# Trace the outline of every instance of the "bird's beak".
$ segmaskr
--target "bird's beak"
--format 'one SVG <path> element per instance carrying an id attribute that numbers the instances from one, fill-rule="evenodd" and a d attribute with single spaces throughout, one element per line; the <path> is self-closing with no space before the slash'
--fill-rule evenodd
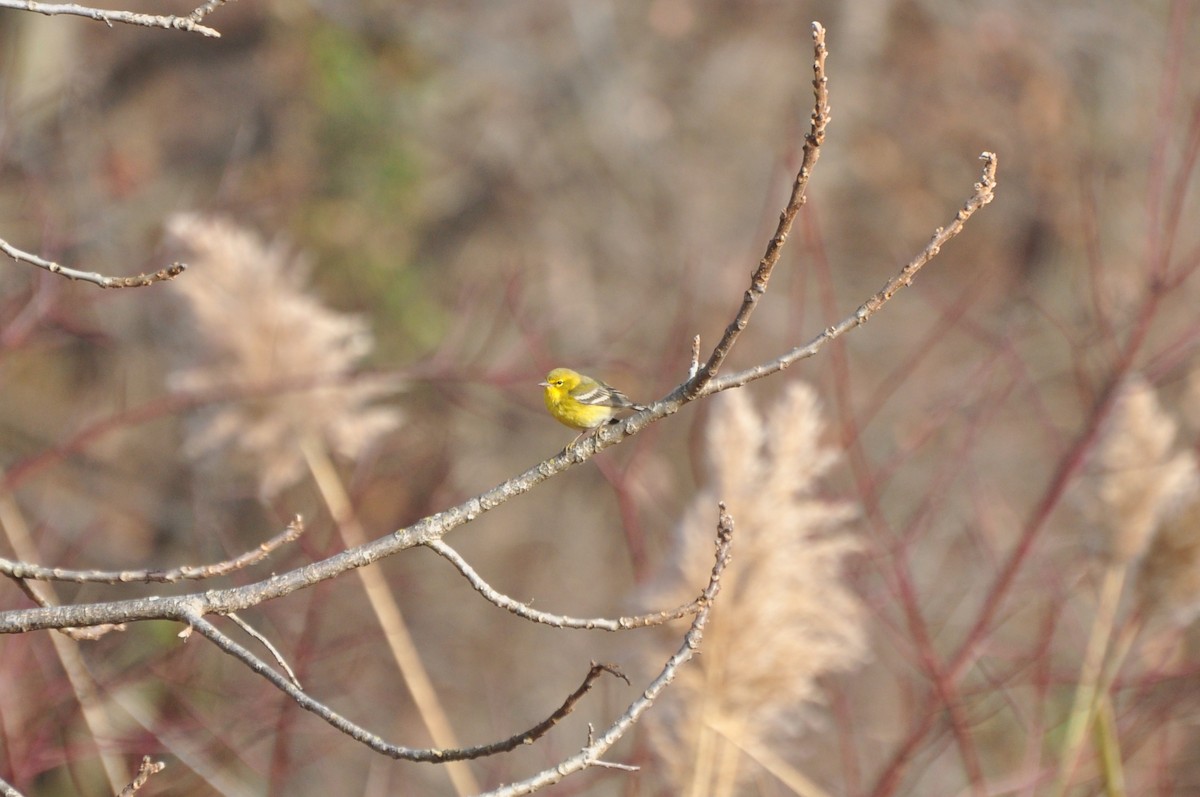
<path id="1" fill-rule="evenodd" d="M 538 386 L 546 387 L 550 386 L 548 382 L 543 381 L 538 383 Z"/>

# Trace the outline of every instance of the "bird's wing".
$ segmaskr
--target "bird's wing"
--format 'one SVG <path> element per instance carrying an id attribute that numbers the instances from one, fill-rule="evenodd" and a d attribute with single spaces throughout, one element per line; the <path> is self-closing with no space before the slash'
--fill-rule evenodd
<path id="1" fill-rule="evenodd" d="M 571 393 L 572 397 L 581 403 L 594 406 L 604 406 L 616 408 L 624 408 L 636 406 L 625 395 L 618 390 L 604 383 L 597 380 L 594 384 L 582 385 Z"/>

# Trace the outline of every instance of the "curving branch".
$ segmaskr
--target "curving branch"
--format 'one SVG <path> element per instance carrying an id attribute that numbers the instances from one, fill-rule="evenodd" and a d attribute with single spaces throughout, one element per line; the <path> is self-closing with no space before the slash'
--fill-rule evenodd
<path id="1" fill-rule="evenodd" d="M 285 673 L 290 682 L 298 688 L 303 688 L 293 669 L 275 646 L 260 632 L 235 613 L 231 613 L 227 616 L 246 633 L 265 647 Z M 182 633 L 190 636 L 191 626 Z"/>
<path id="2" fill-rule="evenodd" d="M 694 656 L 700 645 L 711 607 L 719 592 L 721 576 L 730 559 L 734 524 L 724 504 L 720 502 L 718 522 L 718 553 L 708 584 L 704 592 L 704 607 L 697 613 L 680 647 L 641 695 L 598 737 L 589 736 L 588 744 L 574 755 L 522 781 L 516 782 L 486 793 L 479 797 L 515 797 L 533 792 L 560 781 L 568 775 L 593 766 L 607 766 L 600 757 L 637 722 L 656 700 L 658 696 L 674 679 L 680 668 Z"/>
<path id="3" fill-rule="evenodd" d="M 87 272 L 73 269 L 16 248 L 4 240 L 0 238 L 0 251 L 17 261 L 27 263 L 74 281 L 81 281 L 96 285 L 102 288 L 122 288 L 145 287 L 158 282 L 173 280 L 187 269 L 187 265 L 177 261 L 156 272 L 149 274 L 144 273 L 128 277 L 118 277 L 108 276 L 95 272 Z M 0 0 L 0 7 L 11 7 L 12 0 Z"/>
<path id="4" fill-rule="evenodd" d="M 761 297 L 765 294 L 771 274 L 780 257 L 795 218 L 807 199 L 806 194 L 808 183 L 819 156 L 827 125 L 831 118 L 828 100 L 828 81 L 824 70 L 827 53 L 824 28 L 818 21 L 812 24 L 812 37 L 814 42 L 813 85 L 815 102 L 811 117 L 810 131 L 805 137 L 800 168 L 794 181 L 789 199 L 781 215 L 775 232 L 768 242 L 766 250 L 751 278 L 751 283 L 735 316 L 705 363 L 681 388 L 683 398 L 688 401 L 699 397 L 707 384 L 714 378 L 748 322 Z M 697 361 L 698 343 L 693 355 L 693 362 Z"/>
<path id="5" fill-rule="evenodd" d="M 237 624 L 264 644 L 285 669 L 286 674 L 280 674 L 248 649 L 227 636 L 198 613 L 191 612 L 180 618 L 189 625 L 183 633 L 198 632 L 223 651 L 242 662 L 288 696 L 301 707 L 321 718 L 338 730 L 381 754 L 400 760 L 443 763 L 484 757 L 508 752 L 542 737 L 569 714 L 603 673 L 629 681 L 614 665 L 593 663 L 583 681 L 552 714 L 529 729 L 501 741 L 465 748 L 415 748 L 393 744 L 350 720 L 305 692 L 279 653 L 263 637 L 235 617 Z M 610 728 L 597 740 L 590 741 L 578 768 L 599 764 L 599 756 L 629 728 L 654 701 L 659 693 L 673 678 L 677 668 L 690 659 L 700 642 L 701 630 L 707 620 L 708 611 L 720 590 L 720 579 L 730 560 L 734 526 L 724 504 L 720 502 L 718 514 L 716 556 L 708 581 L 699 599 L 701 606 L 680 650 L 668 661 L 660 675 Z M 559 767 L 551 771 L 569 772 Z"/>
<path id="6" fill-rule="evenodd" d="M 219 38 L 221 34 L 215 29 L 199 24 L 202 19 L 218 7 L 225 4 L 226 0 L 210 0 L 186 16 L 156 15 L 125 11 L 101 9 L 73 4 L 43 3 L 34 0 L 0 0 L 0 7 L 33 12 L 49 16 L 62 15 L 78 16 L 104 22 L 111 28 L 114 22 L 163 29 L 195 32 L 207 37 Z"/>
<path id="7" fill-rule="evenodd" d="M 46 567 L 0 557 L 0 574 L 11 578 L 61 582 L 117 584 L 122 583 L 173 583 L 184 580 L 202 580 L 222 576 L 258 563 L 282 546 L 296 540 L 304 531 L 303 520 L 298 514 L 284 531 L 260 545 L 233 558 L 213 564 L 197 566 L 183 566 L 167 570 L 126 570 L 120 571 L 76 570 Z"/>
<path id="8" fill-rule="evenodd" d="M 993 200 L 996 184 L 997 154 L 985 151 L 978 157 L 985 162 L 980 180 L 974 184 L 974 191 L 949 224 L 935 230 L 928 244 L 874 295 L 859 306 L 855 312 L 825 330 L 808 343 L 792 350 L 769 362 L 714 380 L 699 395 L 706 395 L 741 386 L 784 369 L 798 361 L 815 355 L 827 343 L 839 337 L 849 330 L 864 324 L 903 288 L 910 285 L 918 272 L 940 252 L 942 247 L 964 229 L 966 221 L 976 212 Z"/>
<path id="9" fill-rule="evenodd" d="M 661 625 L 670 621 L 695 614 L 703 608 L 706 600 L 703 593 L 694 600 L 675 609 L 617 618 L 577 618 L 537 610 L 495 590 L 457 551 L 442 540 L 434 540 L 425 544 L 454 565 L 480 595 L 494 605 L 530 621 L 561 628 L 585 630 L 601 630 L 613 632 Z"/>
<path id="10" fill-rule="evenodd" d="M 202 617 L 195 615 L 188 619 L 193 629 L 212 642 L 220 649 L 241 661 L 290 697 L 301 707 L 324 720 L 336 729 L 380 754 L 399 760 L 440 763 L 480 758 L 507 752 L 535 741 L 543 736 L 569 714 L 602 674 L 607 673 L 628 681 L 613 665 L 593 664 L 580 686 L 567 697 L 563 704 L 545 719 L 528 729 L 501 741 L 467 748 L 415 748 L 389 743 L 376 734 L 360 726 L 304 692 L 293 679 L 280 674 L 246 648 L 227 636 Z"/>
<path id="11" fill-rule="evenodd" d="M 192 614 L 228 614 L 295 592 L 418 545 L 427 545 L 560 473 L 593 458 L 596 453 L 642 431 L 647 426 L 677 412 L 688 401 L 684 396 L 687 382 L 649 408 L 609 427 L 603 427 L 573 446 L 465 502 L 422 519 L 412 525 L 320 561 L 245 586 L 167 597 L 143 598 L 102 603 L 36 608 L 0 612 L 0 633 L 20 633 L 33 630 L 152 620 L 184 620 Z M 940 252 L 945 243 L 958 234 L 976 211 L 992 201 L 996 184 L 997 156 L 985 151 L 983 174 L 973 193 L 947 226 L 938 228 L 927 245 L 874 295 L 841 321 L 825 330 L 807 344 L 791 350 L 772 361 L 707 382 L 696 398 L 739 387 L 782 370 L 800 360 L 815 355 L 827 343 L 864 324 L 898 292 L 911 283 L 917 272 Z"/>
<path id="12" fill-rule="evenodd" d="M 703 364 L 698 339 L 694 340 L 688 378 L 664 398 L 619 423 L 613 424 L 475 497 L 402 528 L 326 558 L 250 584 L 172 596 L 155 596 L 99 603 L 40 607 L 0 612 L 0 634 L 46 629 L 107 629 L 129 621 L 166 620 L 182 623 L 246 665 L 306 710 L 378 753 L 399 759 L 434 762 L 461 760 L 505 752 L 539 738 L 569 713 L 603 673 L 620 674 L 608 665 L 593 665 L 583 682 L 552 715 L 528 730 L 496 743 L 466 748 L 412 748 L 392 744 L 342 716 L 304 691 L 292 673 L 283 674 L 217 628 L 206 616 L 229 615 L 267 647 L 282 668 L 288 669 L 283 656 L 237 617 L 234 613 L 312 586 L 419 545 L 430 547 L 457 567 L 480 594 L 494 604 L 527 619 L 561 627 L 618 630 L 656 624 L 695 614 L 682 643 L 652 682 L 601 735 L 591 734 L 578 753 L 531 777 L 489 793 L 495 795 L 524 795 L 561 780 L 567 775 L 593 766 L 614 766 L 601 758 L 639 719 L 697 650 L 730 555 L 733 524 L 722 503 L 719 511 L 717 554 L 707 585 L 697 600 L 676 609 L 628 618 L 574 618 L 537 611 L 494 590 L 443 538 L 454 530 L 676 412 L 688 403 L 768 376 L 818 352 L 824 345 L 870 319 L 962 230 L 973 214 L 992 200 L 996 183 L 996 155 L 985 151 L 983 176 L 949 225 L 937 229 L 927 245 L 878 291 L 840 322 L 824 330 L 810 342 L 746 370 L 721 375 L 720 371 L 764 294 L 800 208 L 830 120 L 825 62 L 824 27 L 814 22 L 814 105 L 801 163 L 779 221 L 732 321 Z M 223 574 L 261 559 L 269 542 L 258 550 L 208 568 L 106 573 L 61 570 L 0 560 L 0 572 L 17 579 L 23 588 L 30 577 L 79 582 L 166 581 Z M 153 275 L 116 278 L 72 270 L 21 251 L 0 240 L 0 252 L 60 275 L 105 287 L 145 285 L 177 276 L 186 267 L 179 263 Z M 211 0 L 187 18 L 161 17 L 168 27 L 205 32 L 199 21 L 223 1 Z M 45 13 L 77 13 L 78 6 L 48 6 L 26 0 L 0 0 L 0 5 Z M 102 21 L 133 21 L 115 16 L 126 12 L 100 12 Z M 128 573 L 139 573 L 143 578 L 128 579 Z M 189 19 L 190 28 L 175 22 Z"/>

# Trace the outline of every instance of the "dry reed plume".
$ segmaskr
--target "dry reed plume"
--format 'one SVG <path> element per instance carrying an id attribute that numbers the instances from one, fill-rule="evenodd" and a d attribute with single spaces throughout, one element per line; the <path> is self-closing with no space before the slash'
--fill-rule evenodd
<path id="1" fill-rule="evenodd" d="M 761 762 L 764 748 L 803 729 L 806 706 L 818 698 L 817 676 L 851 668 L 864 657 L 861 605 L 839 577 L 843 557 L 857 546 L 844 527 L 856 512 L 849 504 L 827 500 L 816 495 L 817 480 L 838 460 L 838 451 L 820 444 L 823 421 L 815 391 L 804 383 L 793 383 L 765 416 L 756 411 L 746 393 L 733 391 L 719 398 L 708 424 L 706 450 L 709 486 L 697 495 L 679 526 L 672 560 L 682 573 L 695 572 L 711 554 L 707 531 L 713 503 L 723 499 L 736 519 L 742 541 L 736 556 L 737 566 L 725 576 L 723 600 L 706 632 L 704 653 L 697 666 L 681 674 L 678 687 L 652 721 L 656 750 L 668 765 L 674 784 L 695 794 L 728 794 L 747 769 L 739 764 L 742 749 Z M 683 578 L 658 588 L 674 597 L 686 596 L 687 582 Z"/>
<path id="2" fill-rule="evenodd" d="M 307 267 L 278 243 L 266 244 L 252 233 L 223 220 L 182 213 L 172 218 L 167 228 L 175 246 L 187 252 L 198 279 L 178 283 L 188 325 L 187 362 L 180 362 L 170 376 L 173 388 L 191 391 L 218 391 L 239 388 L 277 388 L 263 398 L 214 406 L 196 416 L 187 433 L 186 454 L 200 460 L 222 452 L 242 457 L 259 480 L 260 494 L 269 498 L 308 472 L 299 442 L 313 437 L 340 454 L 354 459 L 369 442 L 399 425 L 398 410 L 371 403 L 395 389 L 393 385 L 350 380 L 353 370 L 374 345 L 372 336 L 363 319 L 328 309 L 306 291 Z"/>

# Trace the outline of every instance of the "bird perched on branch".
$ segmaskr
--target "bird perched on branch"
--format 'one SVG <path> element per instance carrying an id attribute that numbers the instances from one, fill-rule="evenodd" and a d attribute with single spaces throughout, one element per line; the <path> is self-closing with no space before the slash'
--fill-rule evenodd
<path id="1" fill-rule="evenodd" d="M 594 430 L 611 421 L 620 410 L 627 409 L 637 411 L 647 409 L 642 405 L 634 403 L 620 391 L 601 381 L 567 368 L 556 368 L 538 385 L 544 387 L 544 399 L 546 407 L 552 416 L 564 425 L 582 431 L 569 445 L 573 445 L 589 431 Z"/>

